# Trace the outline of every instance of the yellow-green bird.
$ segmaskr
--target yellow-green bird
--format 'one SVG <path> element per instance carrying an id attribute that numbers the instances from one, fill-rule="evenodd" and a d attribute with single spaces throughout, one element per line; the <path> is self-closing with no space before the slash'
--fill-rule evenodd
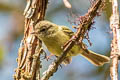
<path id="1" fill-rule="evenodd" d="M 35 31 L 32 33 L 36 36 L 41 40 L 42 40 L 50 52 L 56 56 L 58 56 L 58 57 L 62 55 L 60 54 L 64 51 L 63 50 L 61 47 L 74 35 L 74 32 L 71 31 L 68 27 L 64 26 L 57 25 L 51 22 L 47 21 L 41 21 L 37 23 L 35 27 Z M 109 60 L 109 57 L 103 55 L 97 54 L 96 53 L 89 50 L 89 53 L 87 53 L 81 49 L 79 45 L 75 44 L 69 52 L 68 52 L 66 57 L 64 61 L 63 60 L 64 64 L 69 64 L 71 62 L 72 58 L 72 56 L 75 56 L 79 54 L 85 58 L 93 64 L 97 66 L 100 66 L 104 64 L 105 63 L 109 62 L 110 58 Z"/>

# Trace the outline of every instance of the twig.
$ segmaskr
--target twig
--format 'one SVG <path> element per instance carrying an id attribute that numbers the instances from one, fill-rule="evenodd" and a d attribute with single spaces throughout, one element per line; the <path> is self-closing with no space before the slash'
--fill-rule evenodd
<path id="1" fill-rule="evenodd" d="M 88 13 L 81 17 L 82 22 L 79 22 L 82 24 L 79 24 L 79 27 L 75 35 L 71 38 L 69 42 L 64 48 L 62 55 L 54 62 L 49 66 L 48 70 L 46 70 L 42 78 L 40 79 L 43 80 L 47 80 L 57 71 L 58 67 L 64 59 L 67 54 L 68 51 L 72 48 L 75 43 L 76 42 L 80 42 L 78 41 L 82 42 L 83 39 L 85 34 L 88 29 L 89 26 L 91 25 L 92 21 L 94 18 L 98 13 L 98 11 L 102 3 L 102 0 L 96 0 L 96 1 L 88 11 Z"/>
<path id="2" fill-rule="evenodd" d="M 112 2 L 112 14 L 110 20 L 110 26 L 113 32 L 113 39 L 111 45 L 111 50 L 112 48 L 111 53 L 111 55 L 112 61 L 110 69 L 110 75 L 112 80 L 118 80 L 118 59 L 120 55 L 120 30 L 119 23 L 120 25 L 119 20 L 119 16 L 118 5 L 118 1 L 116 0 L 111 0 Z"/>
<path id="3" fill-rule="evenodd" d="M 18 56 L 17 63 L 18 61 L 18 66 L 15 72 L 16 72 L 14 76 L 14 80 L 40 80 L 40 70 L 41 66 L 40 61 L 40 55 L 43 51 L 43 49 L 41 47 L 41 41 L 31 34 L 32 30 L 33 31 L 35 24 L 39 21 L 44 19 L 46 8 L 48 1 L 49 0 L 27 0 L 27 5 L 24 11 L 25 20 L 25 24 L 24 37 L 22 41 L 21 40 L 21 44 L 18 52 Z"/>
<path id="4" fill-rule="evenodd" d="M 72 7 L 68 0 L 63 0 L 64 4 L 67 8 L 72 8 Z"/>

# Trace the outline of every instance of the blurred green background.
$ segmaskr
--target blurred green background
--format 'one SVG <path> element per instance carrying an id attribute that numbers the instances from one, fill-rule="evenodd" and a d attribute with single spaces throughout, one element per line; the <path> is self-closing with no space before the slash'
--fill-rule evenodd
<path id="1" fill-rule="evenodd" d="M 0 45 L 0 80 L 13 80 L 14 69 L 17 67 L 16 58 L 17 58 L 17 54 L 21 39 L 22 39 L 24 30 L 24 19 L 23 12 L 26 4 L 26 0 L 0 0 Z M 109 73 L 109 64 L 105 64 L 105 65 L 101 67 L 97 67 L 88 62 L 87 60 L 80 56 L 74 56 L 73 59 L 72 63 L 59 69 L 54 75 L 54 76 L 49 79 L 52 80 L 110 80 Z M 92 43 L 92 46 L 89 46 L 88 44 L 88 48 L 98 53 L 103 54 L 109 56 L 110 50 L 110 45 L 112 38 L 112 34 L 110 33 L 109 22 L 109 18 L 111 14 L 111 5 L 107 0 L 107 4 L 105 4 L 105 7 L 104 12 L 101 13 L 101 16 L 95 18 L 95 24 L 92 26 L 96 28 L 94 29 L 89 32 L 90 36 L 90 39 Z M 68 26 L 74 31 L 76 31 L 72 29 L 72 24 L 68 21 L 69 19 L 72 20 L 73 18 L 69 16 L 70 12 L 70 10 L 65 7 L 62 1 L 63 0 L 49 0 L 49 3 L 45 19 L 49 20 L 57 24 L 62 25 Z M 90 1 L 88 0 L 69 0 L 72 6 L 72 12 L 77 15 L 84 15 L 87 11 L 90 5 Z M 47 69 L 48 65 L 54 60 L 47 61 L 45 60 L 42 60 L 43 68 L 42 67 L 42 72 Z M 83 41 L 87 44 L 89 43 L 85 40 Z"/>

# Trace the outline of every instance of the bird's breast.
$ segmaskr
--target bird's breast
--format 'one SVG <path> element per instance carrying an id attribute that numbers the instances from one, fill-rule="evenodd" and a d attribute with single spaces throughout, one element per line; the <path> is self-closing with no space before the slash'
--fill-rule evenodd
<path id="1" fill-rule="evenodd" d="M 62 47 L 63 47 L 66 42 L 70 39 L 70 37 L 66 35 L 61 33 L 60 35 L 59 33 L 55 35 L 50 37 L 45 37 L 42 39 L 49 51 L 53 54 L 57 56 L 60 56 L 63 51 Z M 74 45 L 70 51 L 69 51 L 67 56 L 75 56 L 79 53 L 80 47 L 76 45 L 75 46 Z"/>

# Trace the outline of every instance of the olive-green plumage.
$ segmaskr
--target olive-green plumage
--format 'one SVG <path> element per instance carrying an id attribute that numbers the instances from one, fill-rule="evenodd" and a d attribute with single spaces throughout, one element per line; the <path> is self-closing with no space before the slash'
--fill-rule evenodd
<path id="1" fill-rule="evenodd" d="M 63 51 L 63 49 L 61 48 L 72 36 L 73 34 L 74 36 L 74 31 L 73 33 L 70 29 L 65 26 L 60 26 L 55 24 L 48 21 L 41 21 L 37 23 L 35 27 L 35 35 L 41 40 L 42 40 L 50 52 L 56 56 L 60 56 Z M 74 45 L 70 51 L 68 53 L 65 60 L 64 61 L 65 64 L 69 64 L 71 61 L 71 57 L 74 56 L 75 56 L 79 54 L 84 57 L 89 61 L 95 65 L 98 66 L 100 66 L 107 62 L 109 62 L 109 58 L 108 57 L 103 55 L 97 54 L 89 50 L 89 53 L 84 52 L 79 46 L 80 45 Z M 84 43 L 83 44 L 84 46 Z"/>

